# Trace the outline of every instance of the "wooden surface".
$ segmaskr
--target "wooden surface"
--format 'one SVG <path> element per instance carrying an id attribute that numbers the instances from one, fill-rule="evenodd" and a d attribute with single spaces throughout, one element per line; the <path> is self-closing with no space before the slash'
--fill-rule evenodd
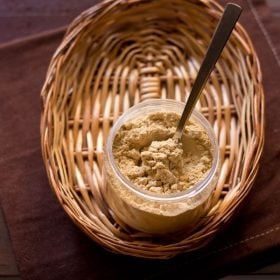
<path id="1" fill-rule="evenodd" d="M 25 36 L 29 36 L 36 33 L 69 24 L 73 18 L 83 10 L 91 6 L 95 2 L 92 0 L 85 0 L 77 2 L 77 0 L 68 0 L 67 4 L 67 8 L 62 7 L 58 4 L 60 0 L 45 1 L 31 0 L 0 0 L 0 43 L 5 43 Z M 13 252 L 8 232 L 1 209 L 0 210 L 0 280 L 19 280 L 20 278 Z M 245 273 L 248 275 L 225 276 L 224 280 L 249 280 L 280 279 L 280 260 L 276 260 L 274 264 L 261 268 L 256 271 L 250 271 L 250 267 Z M 279 24 L 280 26 L 280 0 L 266 0 Z"/>
<path id="2" fill-rule="evenodd" d="M 0 0 L 0 43 L 7 42 L 19 38 L 27 36 L 69 24 L 79 13 L 93 5 L 93 4 L 99 0 L 84 0 L 80 1 L 74 0 L 67 0 L 67 5 L 61 5 L 62 0 L 53 0 L 49 1 L 43 0 Z"/>

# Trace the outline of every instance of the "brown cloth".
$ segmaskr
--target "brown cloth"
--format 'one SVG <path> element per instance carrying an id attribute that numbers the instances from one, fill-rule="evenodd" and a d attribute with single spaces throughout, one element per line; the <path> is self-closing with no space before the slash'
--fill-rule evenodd
<path id="1" fill-rule="evenodd" d="M 0 199 L 9 230 L 20 273 L 23 279 L 84 279 L 164 279 L 172 276 L 175 280 L 182 274 L 191 279 L 199 278 L 207 274 L 207 278 L 231 272 L 232 267 L 244 270 L 244 261 L 257 254 L 268 252 L 280 245 L 280 178 L 278 169 L 280 165 L 280 139 L 279 114 L 280 86 L 279 82 L 280 62 L 279 58 L 280 42 L 279 37 L 280 33 L 264 1 L 238 1 L 245 8 L 241 20 L 251 36 L 261 61 L 264 80 L 266 103 L 266 142 L 259 174 L 252 190 L 235 220 L 206 247 L 193 253 L 184 254 L 167 261 L 144 260 L 110 253 L 91 240 L 74 225 L 63 211 L 51 189 L 47 180 L 41 155 L 39 126 L 41 105 L 39 94 L 44 81 L 46 70 L 52 55 L 62 38 L 63 32 L 59 31 L 0 47 Z"/>

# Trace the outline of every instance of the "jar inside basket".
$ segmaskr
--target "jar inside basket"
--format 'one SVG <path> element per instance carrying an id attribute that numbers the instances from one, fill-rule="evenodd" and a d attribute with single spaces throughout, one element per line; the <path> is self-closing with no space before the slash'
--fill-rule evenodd
<path id="1" fill-rule="evenodd" d="M 211 194 L 217 182 L 219 170 L 219 153 L 216 139 L 212 128 L 203 115 L 196 111 L 192 114 L 190 121 L 186 126 L 182 141 L 174 144 L 172 136 L 176 127 L 176 121 L 180 116 L 184 107 L 184 103 L 173 100 L 163 99 L 146 100 L 130 108 L 119 118 L 111 130 L 105 148 L 104 170 L 106 187 L 105 196 L 107 203 L 119 220 L 131 227 L 144 232 L 158 235 L 192 229 L 207 213 L 211 204 Z M 200 141 L 201 135 L 206 136 L 204 142 L 194 143 L 194 136 Z M 208 151 L 204 151 L 208 145 Z M 206 152 L 211 154 L 207 157 Z M 192 129 L 196 131 L 188 131 Z"/>

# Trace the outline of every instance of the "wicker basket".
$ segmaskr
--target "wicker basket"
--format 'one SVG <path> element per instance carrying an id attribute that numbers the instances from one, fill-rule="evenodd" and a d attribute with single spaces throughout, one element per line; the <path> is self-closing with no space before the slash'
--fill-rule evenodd
<path id="1" fill-rule="evenodd" d="M 70 26 L 62 42 L 52 59 L 42 91 L 43 107 L 41 122 L 41 140 L 44 162 L 51 185 L 65 211 L 78 226 L 94 240 L 106 248 L 115 252 L 147 258 L 169 258 L 180 253 L 191 251 L 204 246 L 231 217 L 251 188 L 257 172 L 264 141 L 264 104 L 261 74 L 258 59 L 248 35 L 242 27 L 238 24 L 212 74 L 197 107 L 208 119 L 213 126 L 219 142 L 222 163 L 220 177 L 212 198 L 212 209 L 191 234 L 156 239 L 144 233 L 133 230 L 118 221 L 103 199 L 102 168 L 103 146 L 111 126 L 122 113 L 134 104 L 150 98 L 170 98 L 183 101 L 187 98 L 213 32 L 222 13 L 222 8 L 213 0 L 194 0 L 190 1 L 174 0 L 107 0 L 82 13 Z"/>

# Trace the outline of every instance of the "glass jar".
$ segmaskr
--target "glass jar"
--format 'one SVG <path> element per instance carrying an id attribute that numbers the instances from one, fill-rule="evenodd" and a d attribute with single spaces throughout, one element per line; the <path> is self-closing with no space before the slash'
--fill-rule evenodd
<path id="1" fill-rule="evenodd" d="M 159 235 L 190 229 L 209 211 L 211 194 L 216 185 L 219 173 L 219 150 L 216 138 L 213 129 L 209 123 L 201 113 L 194 111 L 191 117 L 194 121 L 204 128 L 209 137 L 212 148 L 212 164 L 210 170 L 204 179 L 200 181 L 186 190 L 179 193 L 167 194 L 159 194 L 148 192 L 136 186 L 123 175 L 117 165 L 113 157 L 112 146 L 116 133 L 124 123 L 153 112 L 174 112 L 181 115 L 185 104 L 174 100 L 164 99 L 151 99 L 138 104 L 129 109 L 116 121 L 109 134 L 104 153 L 104 178 L 106 185 L 104 196 L 107 202 L 117 219 L 133 228 L 143 232 Z"/>

